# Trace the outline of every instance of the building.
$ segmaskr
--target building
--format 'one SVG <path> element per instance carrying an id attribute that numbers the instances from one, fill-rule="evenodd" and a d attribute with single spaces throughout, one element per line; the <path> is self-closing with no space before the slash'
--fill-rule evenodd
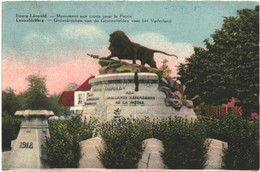
<path id="1" fill-rule="evenodd" d="M 243 115 L 242 108 L 238 106 L 236 106 L 236 102 L 237 103 L 241 101 L 235 98 L 233 96 L 227 104 L 224 104 L 216 106 L 211 106 L 211 111 L 215 111 L 215 115 L 219 117 L 220 117 L 226 114 L 239 114 L 241 116 Z"/>
<path id="2" fill-rule="evenodd" d="M 89 80 L 95 77 L 93 76 L 91 76 L 82 84 L 76 89 L 74 90 L 63 91 L 61 95 L 58 103 L 63 105 L 64 106 L 70 107 L 70 110 L 72 114 L 82 114 L 83 112 L 83 106 L 86 100 L 87 100 L 88 92 L 90 91 L 91 87 L 90 83 L 89 85 Z"/>

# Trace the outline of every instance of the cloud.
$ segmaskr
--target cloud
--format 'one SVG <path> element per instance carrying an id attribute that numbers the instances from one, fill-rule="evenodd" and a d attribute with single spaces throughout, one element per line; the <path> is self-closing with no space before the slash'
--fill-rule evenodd
<path id="1" fill-rule="evenodd" d="M 61 37 L 63 37 L 67 39 L 86 39 L 91 41 L 100 39 L 104 39 L 107 35 L 106 33 L 97 27 L 96 26 L 88 25 L 74 25 L 70 24 L 72 25 L 67 25 L 63 27 L 59 33 Z"/>
<path id="2" fill-rule="evenodd" d="M 55 37 L 48 34 L 36 33 L 31 33 L 27 35 L 24 38 L 22 45 L 23 50 L 25 50 L 31 52 L 45 52 L 49 50 L 54 49 L 57 44 L 57 39 Z"/>
<path id="3" fill-rule="evenodd" d="M 26 54 L 32 54 L 32 56 L 41 56 L 38 58 L 42 58 L 43 54 L 47 55 L 61 53 L 68 51 L 83 50 L 96 50 L 101 49 L 104 45 L 108 46 L 108 35 L 102 30 L 99 27 L 91 25 L 82 25 L 70 24 L 64 26 L 52 34 L 32 32 L 25 36 L 22 42 L 22 46 L 17 49 L 18 52 L 22 52 Z"/>
<path id="4" fill-rule="evenodd" d="M 100 49 L 104 44 L 108 44 L 108 35 L 102 30 L 99 27 L 91 25 L 74 25 L 70 24 L 72 25 L 67 25 L 62 28 L 59 32 L 60 39 L 63 40 L 60 42 L 65 42 L 62 44 L 68 44 L 69 42 L 69 47 L 81 49 L 86 49 L 91 50 Z M 66 47 L 68 45 L 62 45 Z"/>
<path id="5" fill-rule="evenodd" d="M 139 43 L 152 49 L 165 51 L 166 52 L 170 54 L 175 54 L 179 56 L 181 57 L 179 58 L 184 58 L 184 56 L 191 56 L 189 55 L 193 53 L 193 48 L 191 44 L 190 43 L 182 42 L 173 43 L 165 36 L 161 34 L 154 32 L 148 32 L 150 33 L 135 34 L 131 36 L 130 37 L 132 41 Z"/>
<path id="6" fill-rule="evenodd" d="M 2 69 L 2 89 L 9 87 L 14 88 L 17 92 L 26 91 L 28 84 L 25 78 L 31 74 L 36 74 L 40 73 L 42 76 L 46 76 L 46 85 L 50 92 L 50 93 L 63 91 L 66 86 L 69 82 L 75 82 L 81 84 L 92 74 L 97 75 L 100 67 L 97 60 L 89 57 L 87 53 L 95 54 L 101 56 L 107 56 L 109 52 L 104 42 L 108 42 L 106 33 L 97 27 L 91 26 L 68 25 L 61 28 L 60 30 L 53 34 L 41 33 L 31 33 L 25 36 L 19 49 L 12 47 L 4 46 L 3 50 Z"/>
<path id="7" fill-rule="evenodd" d="M 177 75 L 177 66 L 181 63 L 185 63 L 185 59 L 189 57 L 194 53 L 192 44 L 185 42 L 180 42 L 174 43 L 170 41 L 167 37 L 161 34 L 154 32 L 147 32 L 149 33 L 134 34 L 129 36 L 131 40 L 135 42 L 145 46 L 152 49 L 165 51 L 166 52 L 170 54 L 174 54 L 178 56 L 178 59 L 174 58 L 176 57 L 168 56 L 163 54 L 157 53 L 154 54 L 154 58 L 157 64 L 157 68 L 158 67 L 162 65 L 163 58 L 168 60 L 168 65 L 172 70 L 172 74 L 173 76 Z"/>
<path id="8" fill-rule="evenodd" d="M 85 58 L 88 58 L 86 54 L 88 53 L 95 54 L 102 56 L 108 55 L 109 52 L 103 50 L 107 49 L 109 43 L 108 40 L 109 36 L 103 30 L 96 26 L 88 25 L 82 25 L 70 24 L 62 27 L 58 30 L 52 34 L 44 33 L 40 33 L 36 32 L 30 33 L 24 37 L 22 41 L 21 46 L 11 47 L 4 45 L 3 48 L 4 59 L 25 61 L 36 65 L 40 63 L 45 63 L 46 65 L 50 65 L 74 59 L 75 60 L 79 58 L 76 54 L 81 53 L 85 53 Z M 69 52 L 74 52 L 75 55 L 67 56 Z"/>
<path id="9" fill-rule="evenodd" d="M 19 51 L 15 51 L 11 48 L 6 47 L 3 49 L 2 72 L 2 90 L 10 86 L 18 92 L 27 90 L 28 83 L 25 79 L 28 75 L 40 73 L 42 76 L 46 76 L 46 85 L 50 92 L 51 93 L 63 91 L 68 83 L 74 82 L 80 85 L 92 74 L 97 75 L 100 67 L 97 60 L 89 57 L 87 53 L 95 54 L 101 56 L 105 56 L 109 55 L 108 44 L 108 40 L 109 36 L 103 31 L 97 27 L 93 26 L 70 25 L 66 25 L 53 35 L 45 33 L 33 33 L 26 35 L 23 41 L 22 48 L 26 48 Z M 168 65 L 172 70 L 172 76 L 177 76 L 177 65 L 181 62 L 185 62 L 185 57 L 188 57 L 194 52 L 191 44 L 183 42 L 174 43 L 162 34 L 152 32 L 150 33 L 146 33 L 129 35 L 129 38 L 133 41 L 141 44 L 150 48 L 164 51 L 170 54 L 176 54 L 179 58 L 172 57 L 157 53 L 154 54 L 154 58 L 157 63 L 157 67 L 161 66 L 164 59 L 168 59 Z M 141 64 L 138 60 L 137 63 Z"/>

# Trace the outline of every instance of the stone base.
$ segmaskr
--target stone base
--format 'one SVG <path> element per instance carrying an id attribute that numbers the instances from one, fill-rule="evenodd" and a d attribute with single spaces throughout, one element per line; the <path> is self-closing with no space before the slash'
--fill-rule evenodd
<path id="1" fill-rule="evenodd" d="M 110 120 L 114 118 L 121 117 L 126 117 L 143 118 L 146 116 L 151 119 L 164 118 L 174 118 L 175 116 L 182 117 L 188 119 L 196 119 L 197 117 L 192 108 L 186 107 L 188 106 L 183 106 L 178 110 L 170 106 L 166 106 L 165 102 L 166 96 L 163 92 L 159 90 L 158 77 L 156 74 L 150 73 L 138 73 L 136 77 L 134 73 L 123 73 L 119 74 L 106 74 L 97 76 L 89 81 L 92 87 L 84 107 L 83 116 L 83 120 L 86 116 L 87 120 L 91 117 L 96 118 L 102 120 Z"/>
<path id="2" fill-rule="evenodd" d="M 104 144 L 103 140 L 99 137 L 94 137 L 96 138 L 93 138 L 83 141 L 80 142 L 81 154 L 81 158 L 79 162 L 79 168 L 104 168 L 103 164 L 102 163 L 98 158 L 99 155 L 98 150 L 99 149 L 103 149 Z"/>
<path id="3" fill-rule="evenodd" d="M 6 152 L 2 152 L 2 167 L 3 169 L 7 169 L 7 165 L 9 158 L 10 160 L 11 151 L 4 151 Z"/>
<path id="4" fill-rule="evenodd" d="M 45 110 L 25 110 L 23 111 L 17 111 L 14 115 L 22 116 L 20 130 L 16 140 L 12 141 L 12 149 L 8 160 L 4 167 L 7 169 L 20 169 L 39 168 L 37 169 L 44 168 L 48 168 L 48 166 L 43 160 L 42 146 L 44 145 L 46 138 L 50 136 L 47 121 L 48 117 L 53 115 L 53 112 Z"/>
<path id="5" fill-rule="evenodd" d="M 142 157 L 138 164 L 138 169 L 163 169 L 167 168 L 164 163 L 163 159 L 162 159 L 161 155 L 164 151 L 163 143 L 159 140 L 154 138 L 150 138 L 143 141 L 143 147 L 144 151 L 143 152 Z"/>
<path id="6" fill-rule="evenodd" d="M 223 150 L 228 148 L 228 146 L 227 142 L 224 142 L 219 140 L 213 139 L 209 139 L 209 138 L 205 140 L 206 144 L 209 143 L 209 146 L 207 154 L 208 159 L 207 160 L 206 164 L 205 169 L 222 169 L 223 165 L 223 163 L 222 156 L 224 155 Z"/>

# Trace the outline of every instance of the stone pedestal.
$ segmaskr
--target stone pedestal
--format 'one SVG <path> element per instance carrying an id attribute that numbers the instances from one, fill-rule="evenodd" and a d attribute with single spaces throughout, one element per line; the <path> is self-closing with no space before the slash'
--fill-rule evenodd
<path id="1" fill-rule="evenodd" d="M 6 166 L 8 169 L 27 168 L 48 168 L 42 161 L 42 147 L 47 137 L 49 137 L 48 123 L 47 122 L 48 117 L 54 115 L 53 112 L 45 110 L 26 110 L 24 111 L 16 111 L 15 115 L 23 117 L 18 136 L 16 140 L 12 144 L 12 148 L 10 156 L 8 162 Z"/>
<path id="2" fill-rule="evenodd" d="M 223 154 L 223 149 L 227 149 L 228 147 L 228 146 L 227 142 L 224 142 L 219 140 L 213 139 L 209 139 L 209 138 L 204 142 L 209 143 L 209 146 L 207 154 L 208 159 L 207 160 L 206 164 L 205 169 L 222 169 L 223 163 L 222 156 L 223 158 L 224 152 Z"/>
<path id="3" fill-rule="evenodd" d="M 152 73 L 142 73 L 137 73 L 139 74 L 132 73 L 106 74 L 97 76 L 89 81 L 92 87 L 84 107 L 83 116 L 83 120 L 86 116 L 87 120 L 92 117 L 102 120 L 110 120 L 114 118 L 121 117 L 135 117 L 142 118 L 146 116 L 150 117 L 150 119 L 165 118 L 179 116 L 188 119 L 195 119 L 197 118 L 192 108 L 183 105 L 180 109 L 175 109 L 171 106 L 167 106 L 165 102 L 166 96 L 164 92 L 160 91 L 159 87 L 159 83 L 158 76 Z"/>
<path id="4" fill-rule="evenodd" d="M 101 159 L 100 161 L 98 157 L 99 155 L 98 150 L 104 148 L 104 142 L 101 137 L 96 137 L 94 138 L 93 138 L 86 140 L 80 142 L 81 154 L 81 158 L 79 162 L 79 168 L 104 168 L 103 163 L 102 165 Z"/>
<path id="5" fill-rule="evenodd" d="M 144 150 L 142 156 L 142 157 L 139 161 L 138 165 L 138 169 L 165 169 L 166 167 L 162 158 L 161 155 L 164 151 L 163 143 L 159 140 L 154 138 L 150 138 L 143 141 L 143 145 L 142 145 Z"/>

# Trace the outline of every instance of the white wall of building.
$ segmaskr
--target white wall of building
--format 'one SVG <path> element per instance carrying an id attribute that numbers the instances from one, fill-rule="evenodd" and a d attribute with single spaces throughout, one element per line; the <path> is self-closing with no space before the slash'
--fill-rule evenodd
<path id="1" fill-rule="evenodd" d="M 75 91 L 74 94 L 74 106 L 73 106 L 69 109 L 75 113 L 81 113 L 82 115 L 83 111 L 83 106 L 85 103 L 87 99 L 88 93 L 90 91 Z"/>

